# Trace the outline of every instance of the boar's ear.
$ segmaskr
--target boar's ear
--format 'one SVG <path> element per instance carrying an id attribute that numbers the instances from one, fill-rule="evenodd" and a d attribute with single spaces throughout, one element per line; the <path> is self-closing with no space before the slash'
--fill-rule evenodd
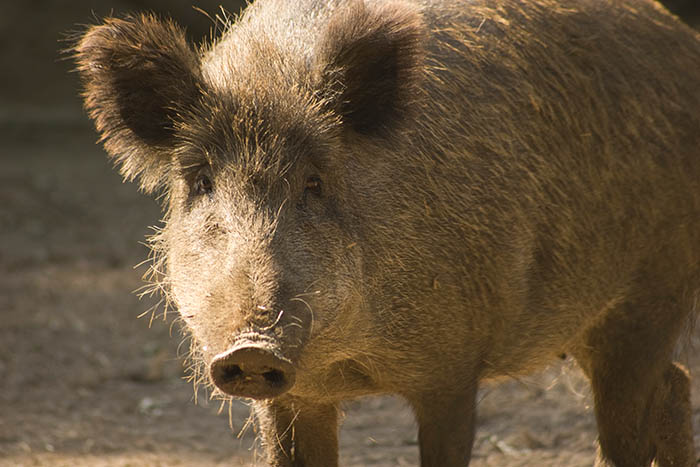
<path id="1" fill-rule="evenodd" d="M 84 87 L 84 104 L 95 124 L 107 151 L 120 164 L 120 171 L 125 178 L 131 180 L 139 176 L 141 188 L 150 193 L 162 183 L 170 162 L 175 122 L 178 114 L 196 99 L 198 94 L 199 60 L 197 54 L 188 45 L 183 31 L 171 21 L 162 21 L 149 14 L 123 19 L 108 18 L 102 25 L 90 27 L 75 46 L 75 56 Z"/>
<path id="2" fill-rule="evenodd" d="M 340 115 L 344 123 L 358 133 L 369 135 L 376 135 L 400 122 L 411 107 L 411 101 L 415 99 L 418 84 L 421 74 L 423 58 L 423 41 L 425 30 L 421 16 L 415 7 L 399 2 L 370 7 L 360 0 L 355 0 L 334 13 L 327 27 L 319 48 L 318 69 L 324 89 L 334 111 Z"/>

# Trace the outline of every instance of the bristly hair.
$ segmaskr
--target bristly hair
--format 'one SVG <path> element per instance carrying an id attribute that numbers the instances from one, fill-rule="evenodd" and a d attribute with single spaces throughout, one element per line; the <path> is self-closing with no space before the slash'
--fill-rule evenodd
<path id="1" fill-rule="evenodd" d="M 154 233 L 147 237 L 146 246 L 150 248 L 148 258 L 140 264 L 148 266 L 142 277 L 145 285 L 138 290 L 138 296 L 161 297 L 157 303 L 138 317 L 144 317 L 150 314 L 150 322 L 160 317 L 167 321 L 168 311 L 174 308 L 170 288 L 170 284 L 166 269 L 167 265 L 167 248 L 166 231 L 162 228 L 152 227 Z M 216 388 L 207 376 L 208 372 L 204 359 L 201 355 L 201 349 L 179 315 L 171 324 L 177 326 L 182 334 L 182 341 L 178 349 L 178 356 L 183 356 L 188 381 L 192 383 L 195 403 L 197 402 L 199 391 L 202 387 L 210 399 L 220 400 L 224 404 L 230 404 L 233 399 Z M 185 355 L 180 355 L 180 347 L 189 341 L 188 349 Z"/>

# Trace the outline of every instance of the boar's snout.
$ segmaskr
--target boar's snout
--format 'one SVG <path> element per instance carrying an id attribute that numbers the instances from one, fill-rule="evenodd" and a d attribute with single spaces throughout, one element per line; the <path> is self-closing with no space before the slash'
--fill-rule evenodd
<path id="1" fill-rule="evenodd" d="M 276 353 L 267 342 L 259 343 L 247 342 L 236 346 L 215 356 L 210 365 L 210 375 L 213 382 L 220 390 L 231 396 L 258 399 L 264 399 L 276 397 L 286 392 L 293 386 L 295 379 L 295 369 L 291 363 Z"/>

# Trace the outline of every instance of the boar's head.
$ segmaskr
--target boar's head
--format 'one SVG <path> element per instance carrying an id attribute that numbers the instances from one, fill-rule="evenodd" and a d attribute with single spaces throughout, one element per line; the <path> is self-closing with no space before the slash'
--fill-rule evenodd
<path id="1" fill-rule="evenodd" d="M 183 31 L 170 21 L 147 15 L 108 20 L 89 29 L 76 46 L 78 69 L 83 80 L 85 104 L 107 150 L 126 179 L 137 179 L 145 192 L 162 192 L 166 212 L 163 229 L 153 238 L 156 283 L 180 313 L 193 342 L 193 353 L 198 367 L 224 394 L 262 399 L 289 392 L 299 394 L 319 392 L 315 377 L 330 378 L 335 365 L 347 365 L 363 353 L 363 340 L 372 333 L 373 321 L 366 288 L 373 286 L 367 276 L 367 223 L 381 211 L 381 196 L 372 192 L 370 168 L 381 161 L 377 153 L 395 145 L 407 120 L 418 77 L 422 28 L 418 14 L 401 4 L 370 9 L 361 2 L 347 2 L 319 25 L 293 29 L 288 21 L 254 5 L 220 40 L 196 50 L 187 43 Z"/>

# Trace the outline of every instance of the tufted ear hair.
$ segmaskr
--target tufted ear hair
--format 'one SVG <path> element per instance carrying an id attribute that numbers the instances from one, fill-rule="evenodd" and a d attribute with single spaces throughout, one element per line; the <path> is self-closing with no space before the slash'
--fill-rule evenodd
<path id="1" fill-rule="evenodd" d="M 425 29 L 421 14 L 414 6 L 399 2 L 392 2 L 382 5 L 366 5 L 363 0 L 352 0 L 334 12 L 324 33 L 318 50 L 317 65 L 325 95 L 329 99 L 333 111 L 340 115 L 344 125 L 356 132 L 367 135 L 377 135 L 395 126 L 405 119 L 415 97 L 421 76 L 424 54 L 423 44 Z"/>
<path id="2" fill-rule="evenodd" d="M 183 30 L 169 20 L 160 20 L 151 14 L 122 19 L 108 18 L 100 25 L 90 27 L 79 40 L 74 50 L 77 67 L 82 79 L 84 104 L 94 122 L 109 155 L 115 159 L 123 176 L 131 181 L 139 176 L 141 188 L 148 192 L 155 190 L 163 181 L 170 164 L 176 122 L 179 114 L 196 100 L 199 92 L 199 57 L 188 44 Z"/>

